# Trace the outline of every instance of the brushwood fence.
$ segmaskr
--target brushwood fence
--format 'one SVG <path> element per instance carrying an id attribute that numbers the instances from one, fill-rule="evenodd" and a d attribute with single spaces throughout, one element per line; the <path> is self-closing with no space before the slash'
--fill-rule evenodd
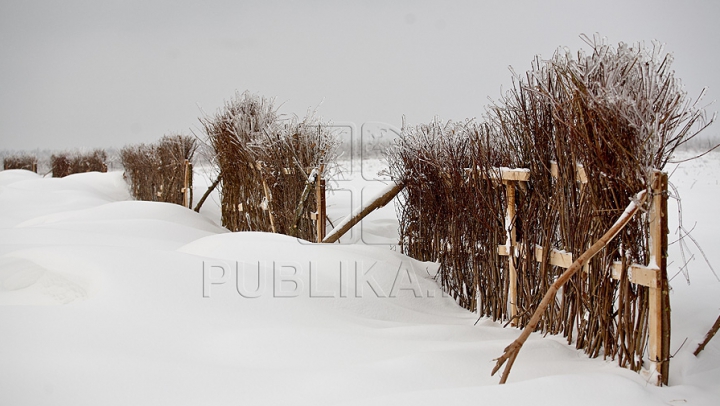
<path id="1" fill-rule="evenodd" d="M 107 172 L 108 168 L 106 163 L 108 159 L 105 151 L 101 149 L 96 149 L 89 152 L 58 153 L 51 155 L 50 164 L 53 177 L 59 178 L 79 173 L 94 172 Z"/>
<path id="2" fill-rule="evenodd" d="M 404 168 L 416 177 L 405 177 L 400 208 L 401 251 L 424 261 L 438 261 L 441 265 L 439 277 L 444 288 L 463 306 L 495 320 L 502 320 L 524 329 L 550 284 L 608 229 L 632 196 L 617 197 L 616 206 L 597 207 L 593 202 L 591 190 L 605 188 L 595 171 L 576 165 L 561 169 L 557 163 L 549 162 L 544 171 L 483 166 L 456 167 L 441 165 L 427 166 L 429 159 L 414 160 L 423 168 Z M 569 341 L 592 356 L 617 358 L 621 366 L 640 371 L 646 346 L 651 370 L 656 371 L 666 381 L 669 358 L 669 301 L 666 265 L 667 237 L 666 211 L 667 175 L 654 172 L 651 185 L 654 204 L 643 208 L 649 213 L 634 220 L 617 239 L 585 266 L 557 296 L 543 316 L 537 330 L 545 333 L 565 335 Z M 538 185 L 549 185 L 549 195 L 541 197 Z"/>
<path id="3" fill-rule="evenodd" d="M 335 165 L 338 141 L 329 131 L 327 127 L 310 115 L 301 121 L 296 118 L 285 120 L 279 117 L 271 100 L 247 93 L 239 94 L 215 115 L 200 119 L 214 153 L 214 160 L 219 170 L 218 179 L 220 190 L 223 225 L 232 231 L 260 231 L 286 234 L 310 241 L 322 241 L 326 231 L 325 198 L 325 178 Z"/>
<path id="4" fill-rule="evenodd" d="M 669 284 L 667 274 L 667 212 L 668 182 L 666 173 L 654 171 L 651 185 L 652 197 L 647 213 L 649 265 L 631 264 L 626 261 L 612 261 L 610 277 L 618 282 L 620 293 L 616 302 L 615 323 L 632 313 L 637 312 L 642 323 L 647 323 L 647 332 L 642 328 L 623 332 L 623 335 L 632 334 L 629 343 L 637 343 L 637 349 L 642 349 L 645 335 L 647 335 L 648 358 L 650 363 L 649 370 L 657 373 L 659 382 L 666 384 L 669 371 L 670 349 L 670 317 Z M 505 221 L 506 243 L 498 246 L 498 254 L 508 257 L 508 297 L 509 319 L 513 325 L 519 316 L 517 304 L 519 300 L 517 262 L 527 258 L 537 261 L 541 266 L 551 266 L 563 269 L 569 268 L 573 262 L 572 253 L 542 246 L 529 246 L 516 238 L 516 223 L 519 215 L 516 211 L 515 197 L 516 189 L 524 182 L 529 182 L 530 171 L 505 169 L 499 171 L 505 191 L 506 210 Z M 637 289 L 643 286 L 647 291 L 647 303 L 624 302 L 622 298 L 628 296 L 621 291 L 631 287 Z M 589 261 L 572 284 L 577 288 L 590 287 L 590 275 L 594 274 Z M 581 190 L 588 182 L 583 166 L 578 166 L 576 174 Z M 557 309 L 562 315 L 565 295 L 556 300 Z M 551 162 L 551 174 L 556 180 L 559 176 L 558 166 Z"/>
<path id="5" fill-rule="evenodd" d="M 25 154 L 16 154 L 5 157 L 3 161 L 3 170 L 18 169 L 22 169 L 31 171 L 37 173 L 38 171 L 38 162 L 37 158 L 33 155 Z"/>
<path id="6" fill-rule="evenodd" d="M 543 313 L 536 330 L 548 334 L 563 334 L 569 342 L 593 357 L 601 356 L 616 359 L 620 365 L 639 372 L 645 366 L 658 373 L 658 382 L 666 384 L 669 361 L 669 305 L 665 268 L 667 232 L 665 222 L 666 178 L 654 169 L 662 170 L 677 148 L 708 126 L 703 111 L 687 101 L 681 83 L 673 77 L 669 58 L 656 49 L 649 51 L 621 44 L 616 48 L 595 41 L 591 55 L 559 53 L 546 62 L 536 59 L 525 77 L 516 76 L 513 88 L 498 102 L 490 107 L 483 122 L 433 122 L 411 128 L 403 124 L 402 134 L 387 152 L 390 173 L 395 182 L 404 186 L 398 204 L 401 251 L 417 259 L 440 262 L 438 278 L 444 289 L 461 305 L 483 316 L 525 328 L 548 289 L 567 267 L 609 230 L 634 196 L 644 190 L 652 194 L 654 203 L 643 204 L 644 215 L 634 216 L 625 228 L 556 294 L 556 299 Z"/>
<path id="7" fill-rule="evenodd" d="M 155 144 L 148 145 L 142 144 L 124 147 L 120 153 L 121 163 L 125 169 L 124 176 L 129 183 L 131 193 L 136 200 L 153 201 L 172 203 L 191 208 L 193 197 L 193 168 L 192 161 L 197 148 L 197 143 L 194 137 L 183 135 L 166 135 Z"/>

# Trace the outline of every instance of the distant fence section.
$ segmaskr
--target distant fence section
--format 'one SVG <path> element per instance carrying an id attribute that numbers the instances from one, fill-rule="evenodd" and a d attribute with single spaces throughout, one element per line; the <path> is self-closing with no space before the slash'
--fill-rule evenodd
<path id="1" fill-rule="evenodd" d="M 66 152 L 53 154 L 50 159 L 50 164 L 53 177 L 59 178 L 78 173 L 95 172 L 107 172 L 107 153 L 101 149 L 97 149 L 89 152 Z"/>
<path id="2" fill-rule="evenodd" d="M 169 135 L 163 137 L 155 144 L 142 144 L 124 147 L 120 153 L 121 163 L 125 169 L 124 176 L 130 187 L 130 191 L 134 198 L 138 200 L 174 203 L 191 209 L 193 198 L 193 170 L 192 161 L 197 148 L 196 139 L 190 136 L 182 135 Z"/>
<path id="3" fill-rule="evenodd" d="M 18 169 L 22 169 L 31 171 L 37 173 L 38 171 L 38 161 L 36 156 L 27 154 L 17 154 L 8 156 L 3 159 L 3 170 Z"/>

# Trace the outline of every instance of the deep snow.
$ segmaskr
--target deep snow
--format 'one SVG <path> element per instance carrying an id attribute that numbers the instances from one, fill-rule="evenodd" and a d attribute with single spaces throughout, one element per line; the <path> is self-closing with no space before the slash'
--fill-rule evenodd
<path id="1" fill-rule="evenodd" d="M 200 214 L 169 204 L 132 201 L 120 172 L 79 174 L 60 179 L 43 178 L 26 171 L 2 171 L 0 179 L 0 405 L 227 404 L 481 404 L 590 405 L 624 404 L 641 405 L 676 404 L 716 405 L 720 399 L 720 338 L 716 338 L 697 359 L 692 352 L 720 312 L 720 284 L 701 258 L 700 250 L 692 246 L 689 286 L 681 274 L 672 281 L 673 330 L 670 387 L 655 388 L 640 374 L 619 368 L 613 360 L 589 359 L 559 337 L 532 336 L 521 352 L 506 386 L 490 375 L 495 359 L 520 331 L 470 314 L 443 295 L 432 277 L 437 265 L 415 261 L 392 250 L 397 240 L 397 222 L 392 204 L 371 215 L 338 245 L 305 244 L 291 237 L 261 233 L 230 233 L 218 226 L 217 196 L 209 199 Z M 720 195 L 720 155 L 713 154 L 682 165 L 670 179 L 681 191 L 685 225 L 700 243 L 714 266 L 720 269 L 720 253 L 716 248 L 720 218 L 713 210 Z M 335 222 L 383 187 L 382 183 L 363 179 L 379 169 L 379 162 L 367 162 L 332 184 L 337 191 L 329 195 L 328 213 Z M 678 244 L 671 246 L 671 275 L 680 268 Z M 201 196 L 207 182 L 197 175 L 195 196 Z M 678 218 L 672 215 L 671 234 Z"/>

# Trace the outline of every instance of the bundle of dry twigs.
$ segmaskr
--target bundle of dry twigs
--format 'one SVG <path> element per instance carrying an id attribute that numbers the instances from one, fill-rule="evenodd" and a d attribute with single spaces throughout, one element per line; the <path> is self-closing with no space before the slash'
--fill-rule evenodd
<path id="1" fill-rule="evenodd" d="M 198 144 L 193 136 L 179 135 L 166 135 L 155 144 L 150 145 L 142 144 L 124 147 L 120 153 L 121 162 L 126 171 L 124 175 L 130 184 L 131 193 L 136 200 L 168 202 L 178 204 L 183 204 L 184 191 L 185 161 L 192 162 Z M 192 190 L 192 176 L 188 187 Z"/>
<path id="2" fill-rule="evenodd" d="M 3 170 L 16 169 L 23 169 L 31 171 L 37 171 L 37 159 L 34 155 L 24 154 L 16 154 L 5 157 L 3 161 Z"/>
<path id="3" fill-rule="evenodd" d="M 52 155 L 50 161 L 53 177 L 64 177 L 73 174 L 97 171 L 98 172 L 107 172 L 107 155 L 105 150 L 97 149 L 90 152 L 60 153 Z"/>
<path id="4" fill-rule="evenodd" d="M 338 142 L 326 126 L 312 115 L 300 120 L 296 117 L 284 120 L 279 116 L 271 100 L 244 92 L 228 102 L 215 116 L 202 118 L 201 122 L 215 154 L 214 158 L 219 169 L 223 225 L 232 231 L 261 231 L 282 233 L 313 241 L 317 239 L 311 213 L 316 207 L 315 194 L 307 192 L 316 179 L 313 173 L 323 166 L 326 172 L 335 164 Z"/>

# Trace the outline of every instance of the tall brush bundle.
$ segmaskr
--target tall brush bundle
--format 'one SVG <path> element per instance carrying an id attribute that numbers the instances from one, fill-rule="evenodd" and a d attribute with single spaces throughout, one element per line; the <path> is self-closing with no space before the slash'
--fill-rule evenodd
<path id="1" fill-rule="evenodd" d="M 404 128 L 399 140 L 388 152 L 391 173 L 396 180 L 406 185 L 399 210 L 402 251 L 421 260 L 441 262 L 440 282 L 463 306 L 495 320 L 508 320 L 508 257 L 498 255 L 498 246 L 506 244 L 506 218 L 507 196 L 502 184 L 497 181 L 499 167 L 528 168 L 532 177 L 516 193 L 517 214 L 514 232 L 525 247 L 540 246 L 546 254 L 552 249 L 568 251 L 576 258 L 611 227 L 636 192 L 650 188 L 652 169 L 663 169 L 675 150 L 709 125 L 702 110 L 689 100 L 670 68 L 671 57 L 656 46 L 650 50 L 621 44 L 616 48 L 595 40 L 590 55 L 559 52 L 549 61 L 535 60 L 530 71 L 515 80 L 514 88 L 489 109 L 485 122 L 439 123 Z M 593 258 L 586 270 L 575 275 L 543 317 L 538 329 L 547 333 L 562 334 L 592 356 L 617 357 L 621 365 L 639 370 L 647 334 L 647 288 L 610 278 L 613 261 L 620 260 L 624 269 L 633 263 L 647 264 L 649 260 L 647 216 L 638 216 L 601 254 Z M 518 326 L 524 327 L 548 288 L 564 270 L 550 264 L 547 254 L 539 263 L 533 254 L 516 256 Z M 583 170 L 589 183 L 578 181 Z"/>
<path id="2" fill-rule="evenodd" d="M 50 161 L 53 177 L 64 177 L 73 174 L 91 172 L 95 171 L 100 172 L 107 172 L 107 153 L 103 150 L 98 149 L 85 153 L 81 152 L 52 154 Z"/>
<path id="3" fill-rule="evenodd" d="M 309 175 L 323 164 L 328 168 L 335 163 L 338 140 L 330 133 L 327 126 L 310 116 L 300 121 L 296 118 L 284 120 L 279 117 L 271 100 L 244 92 L 228 102 L 215 116 L 200 119 L 214 152 L 221 178 L 222 221 L 224 226 L 233 231 L 261 231 L 282 233 L 313 241 L 317 238 L 311 214 L 316 206 L 314 193 L 303 193 L 315 179 Z"/>
<path id="4" fill-rule="evenodd" d="M 18 154 L 5 157 L 3 161 L 3 170 L 16 169 L 22 169 L 37 172 L 37 159 L 35 156 L 26 154 Z"/>
<path id="5" fill-rule="evenodd" d="M 194 137 L 183 135 L 167 135 L 155 144 L 151 145 L 142 144 L 123 148 L 120 154 L 122 164 L 125 169 L 125 177 L 129 181 L 132 195 L 138 200 L 167 202 L 177 204 L 183 204 L 183 192 L 186 161 L 192 162 L 195 153 L 197 149 L 197 142 Z"/>

